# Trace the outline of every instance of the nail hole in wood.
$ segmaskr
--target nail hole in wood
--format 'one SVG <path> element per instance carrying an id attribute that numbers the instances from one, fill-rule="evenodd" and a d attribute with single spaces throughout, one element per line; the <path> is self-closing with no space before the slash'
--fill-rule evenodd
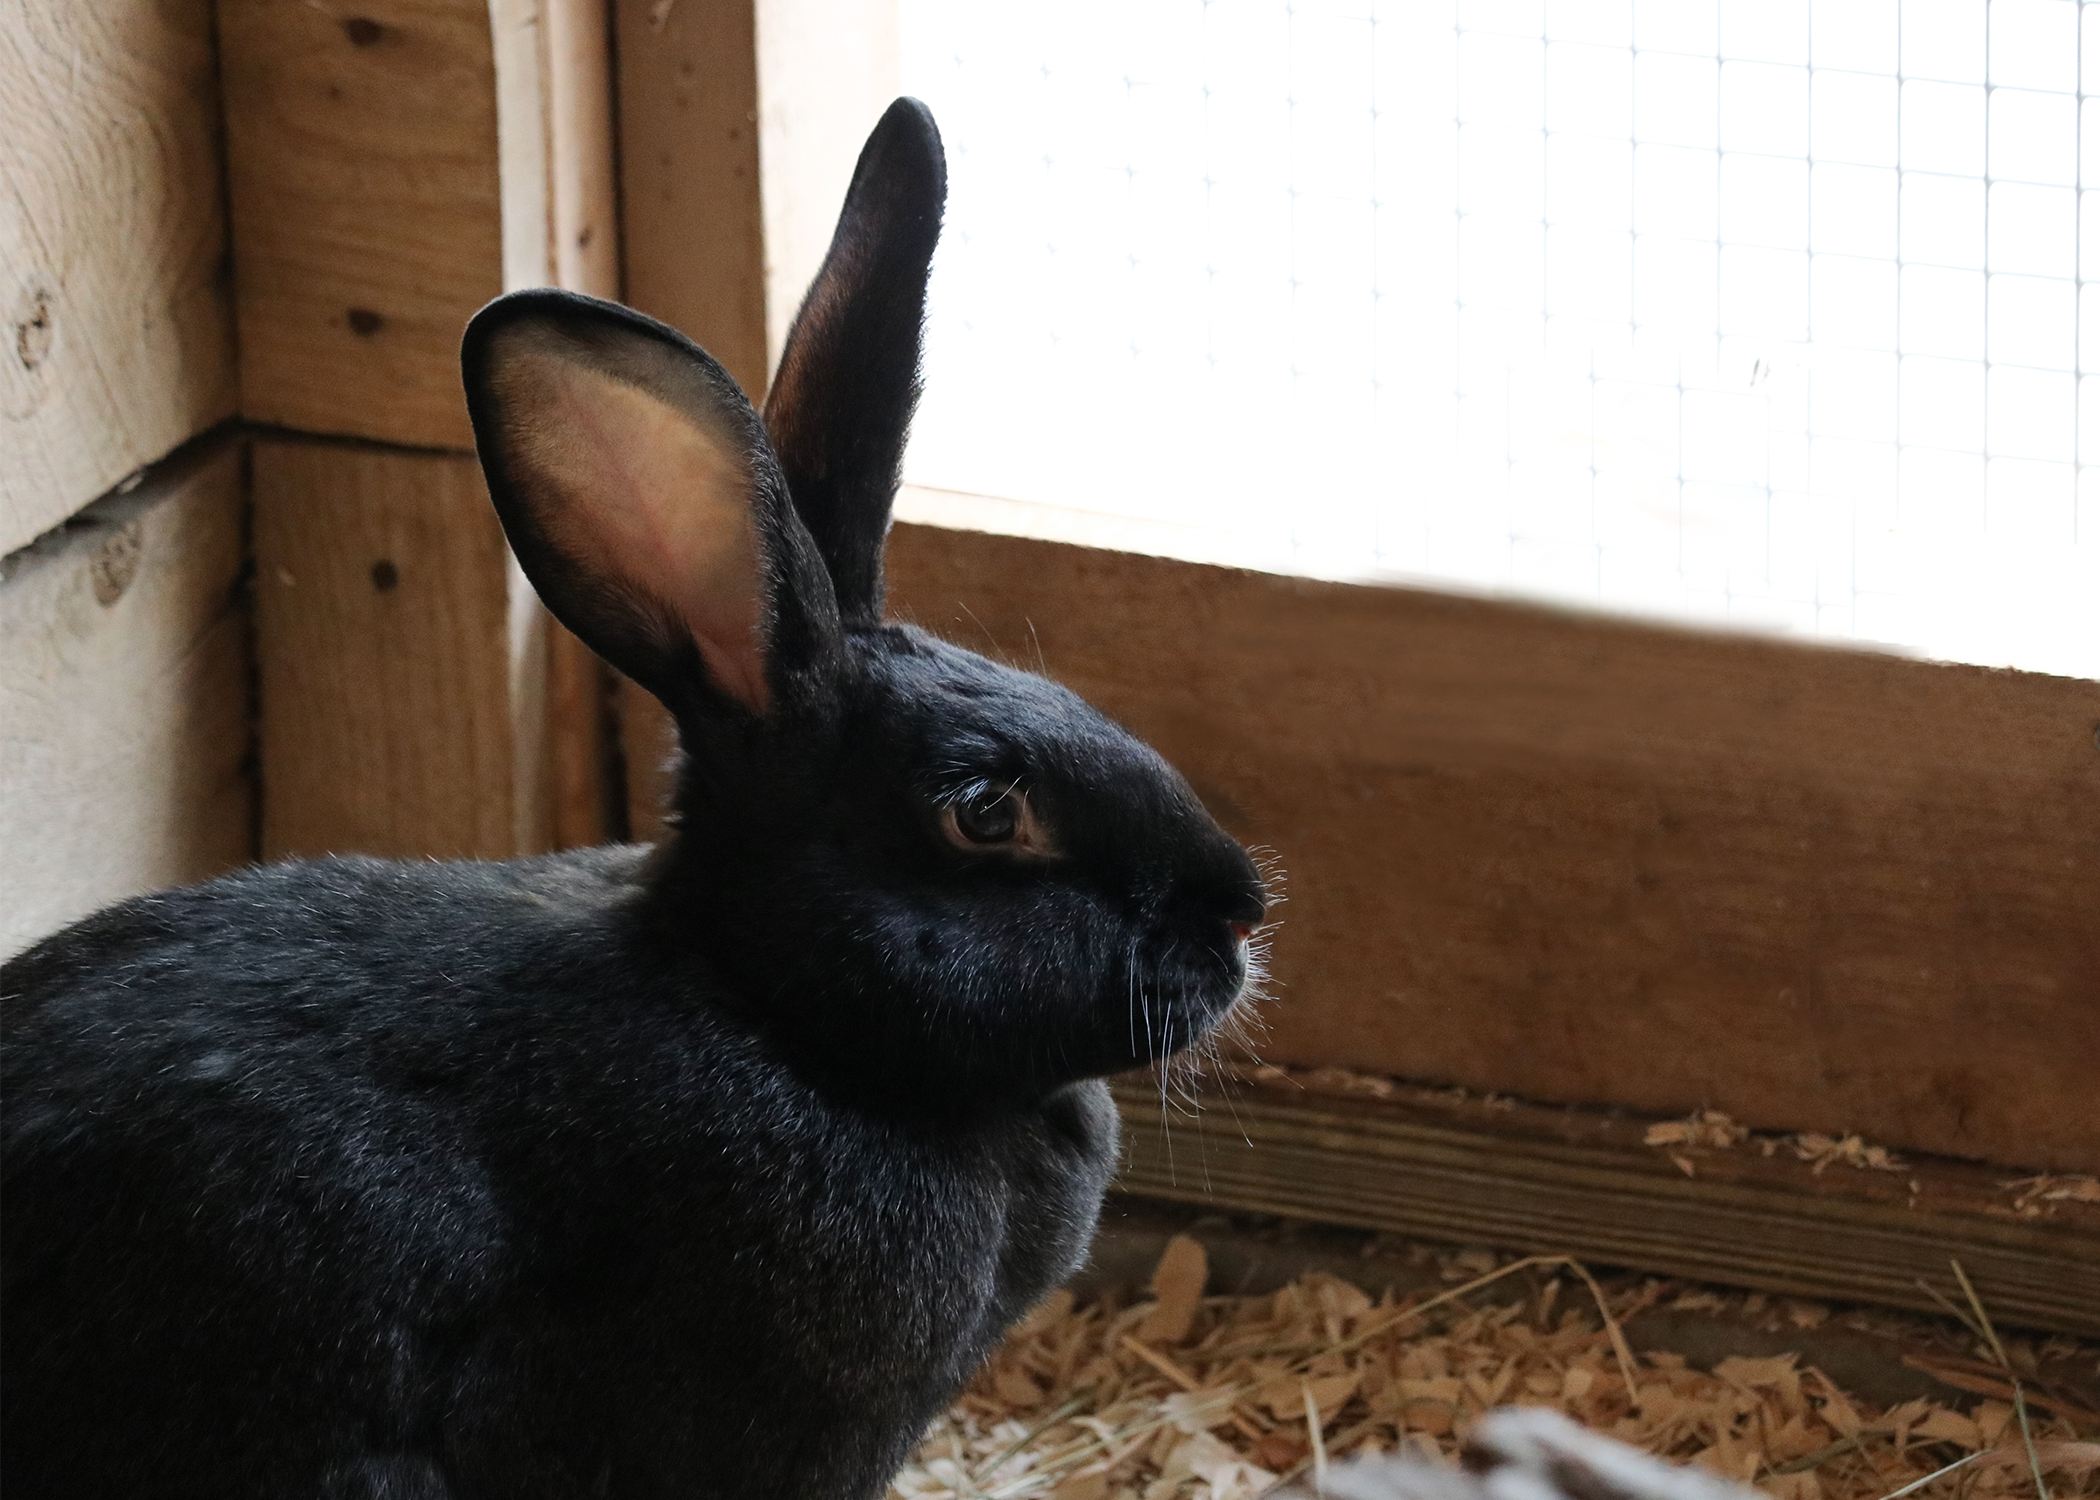
<path id="1" fill-rule="evenodd" d="M 384 593 L 392 590 L 399 584 L 399 571 L 394 563 L 387 559 L 381 559 L 373 563 L 370 572 L 371 579 L 375 590 Z"/>
<path id="2" fill-rule="evenodd" d="M 385 28 L 379 23 L 366 17 L 352 17 L 342 22 L 343 31 L 352 45 L 359 47 L 369 47 L 378 43 L 383 37 Z"/>
<path id="3" fill-rule="evenodd" d="M 346 315 L 348 323 L 353 332 L 362 337 L 372 337 L 382 328 L 384 320 L 378 312 L 363 308 L 349 308 Z"/>

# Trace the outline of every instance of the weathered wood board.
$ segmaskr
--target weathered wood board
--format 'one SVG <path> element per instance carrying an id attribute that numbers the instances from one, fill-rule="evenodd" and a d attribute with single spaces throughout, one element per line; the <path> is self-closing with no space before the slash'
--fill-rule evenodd
<path id="1" fill-rule="evenodd" d="M 457 0 L 372 0 L 350 9 L 273 0 L 220 0 L 219 20 L 228 129 L 228 167 L 238 291 L 243 412 L 253 420 L 319 433 L 349 434 L 412 445 L 466 449 L 472 442 L 458 377 L 457 343 L 468 316 L 505 288 L 496 69 L 488 5 Z"/>
<path id="2" fill-rule="evenodd" d="M 2022 1214 L 1999 1169 L 1927 1159 L 1893 1173 L 1839 1166 L 1823 1171 L 1789 1155 L 1766 1157 L 1754 1149 L 1678 1151 L 1677 1159 L 1641 1144 L 1639 1122 L 1471 1099 L 1447 1104 L 1328 1096 L 1278 1081 L 1205 1087 L 1200 1115 L 1178 1098 L 1164 1102 L 1152 1080 L 1125 1078 L 1112 1085 L 1126 1124 L 1122 1190 L 1155 1198 L 1292 1217 L 1460 1244 L 1485 1244 L 1792 1294 L 1939 1310 L 1921 1282 L 1958 1301 L 1949 1261 L 1959 1260 L 1995 1318 L 2031 1326 L 2100 1336 L 2100 1209 L 2064 1202 Z"/>
<path id="3" fill-rule="evenodd" d="M 129 494 L 98 503 L 66 526 L 9 557 L 0 573 L 0 893 L 0 957 L 109 902 L 150 889 L 200 880 L 251 859 L 254 839 L 247 606 L 244 585 L 239 445 L 223 441 L 201 456 L 183 455 Z"/>
<path id="4" fill-rule="evenodd" d="M 261 745 L 264 780 L 261 844 L 265 857 L 355 852 L 397 856 L 504 857 L 538 848 L 537 793 L 531 775 L 535 642 L 512 631 L 517 596 L 503 536 L 472 457 L 408 453 L 360 445 L 267 435 L 255 439 L 253 474 Z"/>
<path id="5" fill-rule="evenodd" d="M 1567 1102 L 1611 1102 L 1662 1115 L 1712 1106 L 1756 1127 L 1858 1131 L 1885 1145 L 2057 1170 L 2100 1170 L 2092 1087 L 2100 1026 L 2100 684 L 1659 628 L 1504 603 L 1278 577 L 1022 539 L 898 525 L 890 549 L 892 611 L 969 646 L 1047 669 L 1159 747 L 1240 837 L 1274 852 L 1286 876 L 1265 1055 Z"/>
<path id="6" fill-rule="evenodd" d="M 137 470 L 234 412 L 237 397 L 231 301 L 219 173 L 219 117 L 210 0 L 0 0 L 0 434 L 0 555 L 26 545 Z"/>
<path id="7" fill-rule="evenodd" d="M 763 394 L 768 372 L 764 222 L 759 186 L 758 78 L 753 0 L 688 0 L 666 7 L 653 0 L 614 0 L 624 289 L 627 303 L 684 331 L 714 355 L 754 399 Z"/>

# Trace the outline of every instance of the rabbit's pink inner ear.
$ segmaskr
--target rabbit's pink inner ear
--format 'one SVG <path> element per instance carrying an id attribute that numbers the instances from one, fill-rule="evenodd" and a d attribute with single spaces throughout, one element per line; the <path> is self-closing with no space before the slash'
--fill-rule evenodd
<path id="1" fill-rule="evenodd" d="M 763 585 L 749 461 L 732 435 L 624 380 L 551 351 L 533 349 L 506 361 L 496 383 L 512 434 L 510 471 L 548 543 L 584 575 L 687 633 L 698 649 L 711 685 L 757 715 L 771 703 L 765 661 Z"/>

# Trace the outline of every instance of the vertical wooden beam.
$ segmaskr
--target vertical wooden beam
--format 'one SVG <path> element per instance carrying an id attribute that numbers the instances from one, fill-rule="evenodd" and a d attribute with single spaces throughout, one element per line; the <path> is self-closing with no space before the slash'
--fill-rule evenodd
<path id="1" fill-rule="evenodd" d="M 550 127 L 553 277 L 555 284 L 599 297 L 616 298 L 621 294 L 620 275 L 610 14 L 607 0 L 546 0 L 547 67 Z"/>
<path id="2" fill-rule="evenodd" d="M 237 381 L 219 170 L 218 95 L 212 52 L 210 0 L 0 0 L 0 555 L 24 546 L 144 466 L 235 411 Z"/>
<path id="3" fill-rule="evenodd" d="M 827 245 L 859 148 L 899 85 L 898 32 L 893 0 L 614 0 L 625 300 L 682 330 L 721 361 L 755 401 L 760 401 L 792 317 Z M 618 702 L 633 837 L 656 838 L 668 785 L 664 769 L 676 741 L 669 718 L 650 695 L 622 682 Z"/>
<path id="4" fill-rule="evenodd" d="M 465 449 L 472 444 L 457 375 L 457 341 L 467 316 L 504 288 L 495 65 L 489 8 L 478 0 L 367 0 L 350 9 L 272 0 L 220 0 L 219 13 L 228 127 L 228 161 L 237 265 L 243 411 L 254 420 L 313 432 L 347 434 L 418 446 Z"/>
<path id="5" fill-rule="evenodd" d="M 760 195 L 756 21 L 752 0 L 688 0 L 666 7 L 652 0 L 614 0 L 624 283 L 628 304 L 677 327 L 708 349 L 755 399 L 762 394 L 768 370 L 763 212 Z M 631 837 L 648 842 L 658 837 L 670 787 L 664 770 L 677 742 L 669 717 L 653 697 L 622 678 L 616 697 Z"/>
<path id="6" fill-rule="evenodd" d="M 261 843 L 265 858 L 335 852 L 498 858 L 520 853 L 532 830 L 514 801 L 513 669 L 506 545 L 473 458 L 270 435 L 257 438 L 252 456 L 264 803 Z"/>
<path id="7" fill-rule="evenodd" d="M 559 283 L 605 296 L 618 292 L 606 0 L 371 0 L 350 11 L 269 0 L 221 0 L 246 411 L 253 418 L 306 432 L 351 435 L 422 451 L 388 453 L 266 440 L 258 456 L 257 525 L 288 573 L 325 577 L 345 557 L 409 566 L 374 549 L 412 549 L 416 587 L 447 587 L 459 613 L 397 619 L 417 595 L 381 598 L 347 583 L 272 594 L 262 624 L 268 852 L 512 853 L 597 841 L 607 832 L 603 670 L 549 620 L 503 547 L 475 475 L 456 355 L 461 328 L 477 307 L 504 289 Z M 501 650 L 483 649 L 478 608 L 503 600 Z M 402 648 L 381 663 L 366 648 L 375 629 Z M 497 721 L 510 726 L 500 755 L 487 738 Z M 336 734 L 310 735 L 298 724 L 332 724 Z"/>
<path id="8" fill-rule="evenodd" d="M 0 872 L 0 959 L 108 902 L 147 890 L 215 875 L 253 857 L 254 784 L 249 717 L 249 627 L 243 573 L 241 454 L 237 442 L 222 441 L 200 454 L 181 454 L 128 494 L 102 501 L 0 564 Z"/>
<path id="9" fill-rule="evenodd" d="M 559 286 L 614 300 L 621 295 L 611 56 L 611 19 L 606 0 L 544 0 L 552 279 Z M 555 848 L 601 843 L 625 815 L 610 804 L 610 669 L 564 628 L 548 620 L 546 682 L 549 757 L 546 772 L 551 842 Z"/>
<path id="10" fill-rule="evenodd" d="M 618 297 L 618 245 L 609 44 L 611 27 L 604 0 L 491 0 L 490 14 L 496 70 L 505 290 L 552 284 L 607 298 Z M 606 669 L 583 645 L 544 613 L 521 573 L 512 569 L 512 670 L 536 695 L 517 704 L 518 774 L 539 789 L 519 806 L 539 808 L 539 840 L 555 848 L 599 843 L 611 830 Z"/>
<path id="11" fill-rule="evenodd" d="M 897 92 L 900 66 L 896 5 L 884 0 L 615 0 L 625 289 L 630 304 L 679 328 L 709 350 L 758 401 L 794 313 L 825 251 L 855 161 L 867 134 Z"/>
<path id="12" fill-rule="evenodd" d="M 753 0 L 684 0 L 666 7 L 655 0 L 614 0 L 625 297 L 630 304 L 681 329 L 712 352 L 749 393 L 762 394 L 767 373 L 763 222 L 759 185 L 758 74 Z"/>

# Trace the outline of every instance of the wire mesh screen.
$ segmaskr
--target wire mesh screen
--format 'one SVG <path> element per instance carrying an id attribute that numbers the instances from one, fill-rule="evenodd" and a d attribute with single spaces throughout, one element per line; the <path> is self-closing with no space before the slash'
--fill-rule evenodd
<path id="1" fill-rule="evenodd" d="M 1882 642 L 1945 657 L 2100 676 L 2100 466 L 2100 391 L 2100 192 L 2100 114 L 2082 91 L 2100 35 L 2077 0 L 1122 0 L 1043 7 L 965 0 L 903 0 L 906 82 L 940 117 L 952 159 L 950 229 L 935 270 L 925 404 L 907 472 L 919 484 L 1217 528 L 1253 547 L 1265 567 L 1335 576 L 1393 576 L 1679 619 Z"/>

